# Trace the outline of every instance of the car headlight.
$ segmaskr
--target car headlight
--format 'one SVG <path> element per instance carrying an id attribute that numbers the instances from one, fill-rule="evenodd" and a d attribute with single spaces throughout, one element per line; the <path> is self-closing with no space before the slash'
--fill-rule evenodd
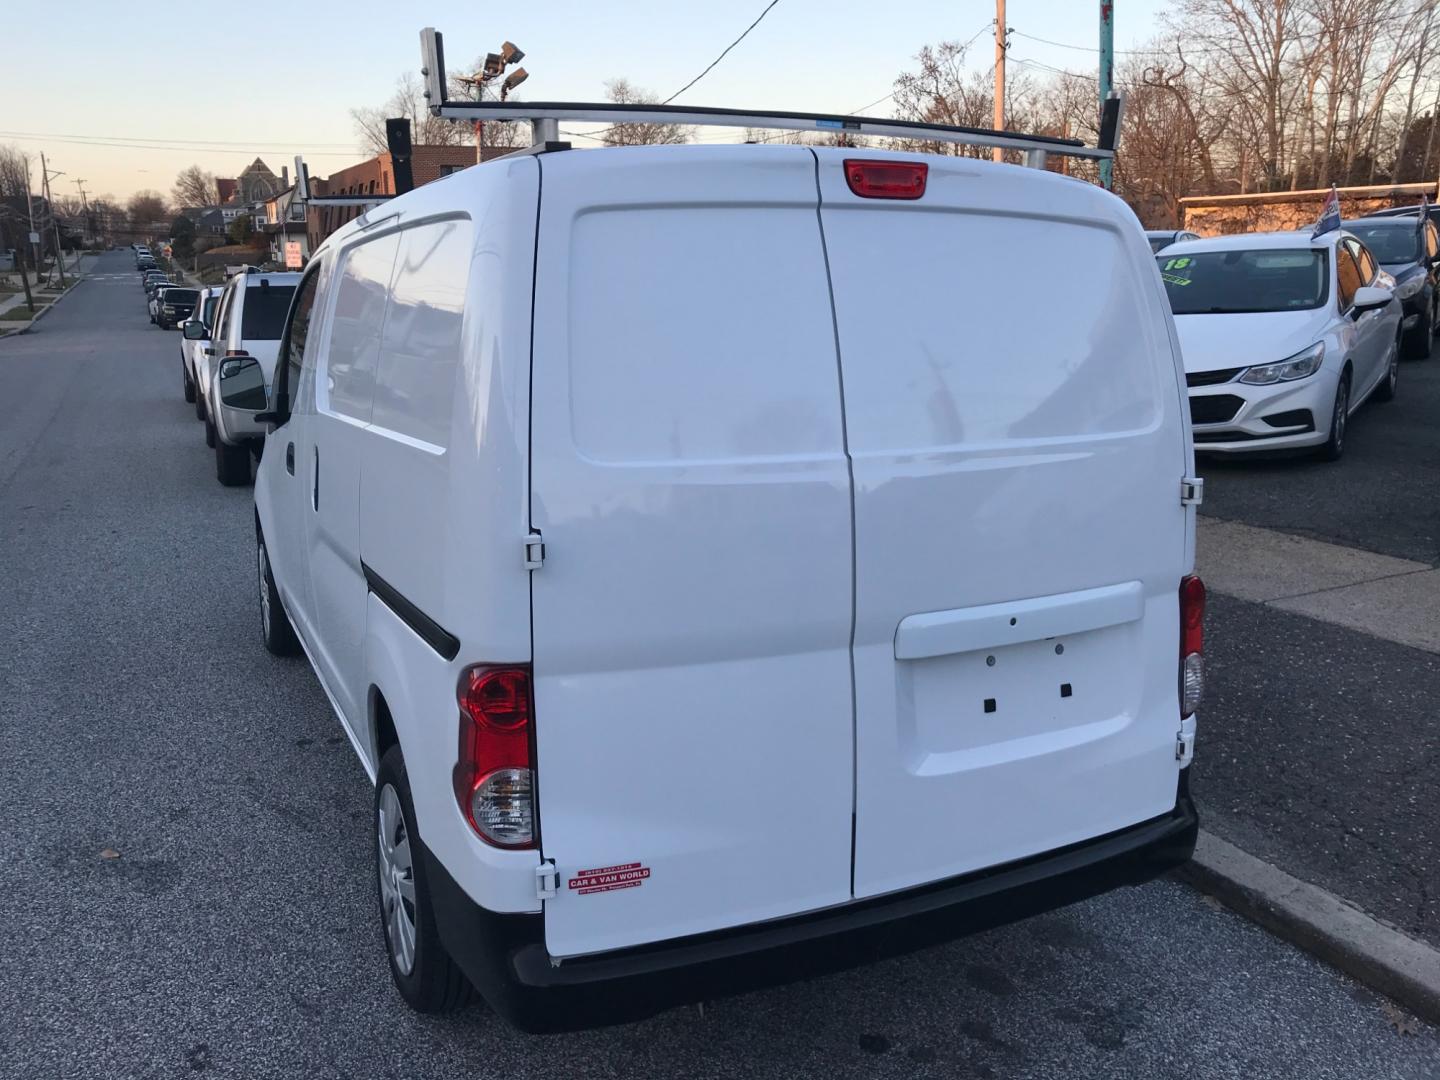
<path id="1" fill-rule="evenodd" d="M 1417 274 L 1397 285 L 1394 289 L 1395 296 L 1403 300 L 1412 298 L 1420 292 L 1424 284 L 1424 279 L 1422 275 Z"/>
<path id="2" fill-rule="evenodd" d="M 1277 363 L 1250 367 L 1239 377 L 1238 382 L 1253 385 L 1269 385 L 1284 381 L 1293 381 L 1313 375 L 1321 366 L 1324 356 L 1324 343 L 1317 343 L 1307 349 Z"/>

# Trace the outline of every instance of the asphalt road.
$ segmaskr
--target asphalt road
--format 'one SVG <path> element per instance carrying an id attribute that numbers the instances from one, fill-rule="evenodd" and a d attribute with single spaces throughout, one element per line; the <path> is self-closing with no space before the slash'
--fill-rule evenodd
<path id="1" fill-rule="evenodd" d="M 1332 464 L 1301 455 L 1224 458 L 1215 455 L 1200 458 L 1199 470 L 1206 480 L 1204 511 L 1207 515 L 1280 530 L 1440 566 L 1440 344 L 1437 340 L 1430 360 L 1402 362 L 1396 398 L 1390 403 L 1367 402 L 1352 418 L 1345 457 Z"/>
<path id="2" fill-rule="evenodd" d="M 835 1077 L 1440 1078 L 1440 1032 L 1396 1033 L 1381 999 L 1173 881 L 1133 889 L 956 944 L 833 977 L 668 1013 L 640 1025 L 547 1039 L 514 1034 L 481 1009 L 438 1020 L 409 1015 L 389 985 L 372 895 L 368 784 L 304 661 L 276 662 L 261 649 L 253 591 L 250 492 L 219 487 L 197 423 L 181 398 L 177 335 L 150 328 L 127 255 L 115 253 L 87 281 L 29 334 L 0 341 L 0 744 L 6 757 L 0 879 L 0 1077 L 579 1077 L 600 1076 Z"/>

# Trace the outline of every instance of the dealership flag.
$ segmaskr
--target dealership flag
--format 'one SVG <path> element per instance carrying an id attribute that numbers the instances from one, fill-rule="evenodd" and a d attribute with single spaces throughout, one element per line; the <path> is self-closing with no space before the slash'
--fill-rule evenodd
<path id="1" fill-rule="evenodd" d="M 1312 239 L 1339 228 L 1341 223 L 1340 202 L 1337 187 L 1333 185 L 1325 200 L 1320 217 L 1316 223 L 1312 232 Z"/>

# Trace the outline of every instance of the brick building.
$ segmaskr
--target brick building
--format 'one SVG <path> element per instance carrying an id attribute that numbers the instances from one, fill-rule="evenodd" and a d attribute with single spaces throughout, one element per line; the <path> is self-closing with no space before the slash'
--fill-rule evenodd
<path id="1" fill-rule="evenodd" d="M 365 161 L 337 171 L 325 179 L 311 179 L 312 195 L 391 195 L 395 194 L 391 154 L 385 152 Z M 436 145 L 417 145 L 412 148 L 411 165 L 414 183 L 417 187 L 477 163 L 474 144 L 452 146 Z M 364 211 L 364 207 L 313 206 L 308 208 L 307 221 L 308 251 L 314 251 L 325 238 Z M 485 147 L 483 159 L 488 161 L 512 151 L 507 148 Z"/>

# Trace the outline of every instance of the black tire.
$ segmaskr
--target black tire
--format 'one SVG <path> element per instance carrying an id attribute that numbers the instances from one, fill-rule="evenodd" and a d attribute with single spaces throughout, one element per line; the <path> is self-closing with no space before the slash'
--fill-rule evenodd
<path id="1" fill-rule="evenodd" d="M 201 416 L 205 423 L 205 439 L 207 447 L 214 448 L 217 444 L 218 440 L 214 426 L 207 418 L 209 417 Z"/>
<path id="2" fill-rule="evenodd" d="M 1402 336 L 1402 347 L 1405 358 L 1409 360 L 1426 360 L 1431 356 L 1435 326 L 1433 311 L 1428 309 L 1422 321 L 1410 334 Z"/>
<path id="3" fill-rule="evenodd" d="M 248 485 L 251 481 L 251 455 L 246 445 L 228 446 L 217 435 L 214 444 L 217 478 L 221 485 L 229 487 Z"/>
<path id="4" fill-rule="evenodd" d="M 383 755 L 377 775 L 372 822 L 375 831 L 376 889 L 381 932 L 393 981 L 402 998 L 412 1009 L 425 1014 L 450 1013 L 471 1004 L 476 992 L 443 946 L 435 921 L 421 845 L 414 825 L 415 817 L 406 769 L 399 745 L 393 745 Z M 408 904 L 396 890 L 387 901 L 385 856 L 382 840 L 388 835 L 390 840 L 404 839 L 410 854 L 409 872 L 396 879 L 409 884 L 414 900 Z M 390 913 L 397 904 L 403 914 L 410 915 L 413 928 L 413 955 L 407 972 L 404 961 L 397 959 Z M 392 792 L 398 801 L 400 821 L 382 820 L 382 806 L 388 803 L 386 792 Z"/>
<path id="5" fill-rule="evenodd" d="M 195 386 L 195 397 L 194 401 L 196 418 L 203 422 L 207 422 L 204 400 L 199 391 L 198 384 L 191 384 Z"/>
<path id="6" fill-rule="evenodd" d="M 195 385 L 184 365 L 184 362 L 182 358 L 182 373 L 184 401 L 187 403 L 195 403 L 197 398 Z"/>
<path id="7" fill-rule="evenodd" d="M 1329 437 L 1319 450 L 1319 455 L 1322 460 L 1333 462 L 1340 460 L 1344 453 L 1348 423 L 1348 416 L 1350 385 L 1350 374 L 1348 369 L 1342 376 L 1336 392 L 1335 402 L 1332 408 Z"/>
<path id="8" fill-rule="evenodd" d="M 271 654 L 278 656 L 292 656 L 299 652 L 299 642 L 278 593 L 268 559 L 268 552 L 263 537 L 257 532 L 257 577 L 260 596 L 262 637 L 266 648 Z"/>
<path id="9" fill-rule="evenodd" d="M 1399 363 L 1401 348 L 1401 342 L 1398 338 L 1395 347 L 1391 355 L 1389 367 L 1386 377 L 1377 387 L 1374 392 L 1374 399 L 1379 402 L 1388 402 L 1394 399 L 1398 383 Z"/>

